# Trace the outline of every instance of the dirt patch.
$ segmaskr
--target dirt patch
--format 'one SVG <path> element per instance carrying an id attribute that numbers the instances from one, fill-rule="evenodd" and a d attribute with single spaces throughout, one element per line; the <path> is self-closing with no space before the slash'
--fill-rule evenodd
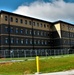
<path id="1" fill-rule="evenodd" d="M 0 66 L 8 65 L 12 65 L 14 63 L 10 62 L 2 62 L 4 63 L 0 63 Z"/>

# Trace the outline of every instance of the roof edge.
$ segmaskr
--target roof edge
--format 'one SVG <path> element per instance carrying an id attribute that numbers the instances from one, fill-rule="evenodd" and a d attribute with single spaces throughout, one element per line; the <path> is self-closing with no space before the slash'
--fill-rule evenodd
<path id="1" fill-rule="evenodd" d="M 61 20 L 53 22 L 53 24 L 62 23 L 64 23 L 70 25 L 74 25 L 74 24 L 69 23 Z"/>

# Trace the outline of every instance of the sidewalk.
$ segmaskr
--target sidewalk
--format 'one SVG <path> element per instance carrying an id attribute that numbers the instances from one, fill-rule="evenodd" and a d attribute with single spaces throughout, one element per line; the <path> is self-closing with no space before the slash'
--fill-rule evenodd
<path id="1" fill-rule="evenodd" d="M 68 70 L 70 71 L 66 71 L 58 72 L 50 73 L 38 74 L 34 74 L 37 75 L 74 75 L 74 70 Z"/>

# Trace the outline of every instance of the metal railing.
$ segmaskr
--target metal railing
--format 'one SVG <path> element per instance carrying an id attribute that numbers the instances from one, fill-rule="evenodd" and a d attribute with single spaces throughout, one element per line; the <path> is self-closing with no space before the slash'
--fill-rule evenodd
<path id="1" fill-rule="evenodd" d="M 19 57 L 17 58 L 22 57 L 28 57 L 41 56 L 50 56 L 63 55 L 67 54 L 74 53 L 74 50 L 64 49 L 40 49 L 36 50 L 38 49 L 33 50 L 31 49 L 27 50 L 29 49 L 25 50 L 24 49 L 22 50 L 0 50 L 0 57 L 5 57 L 3 58 L 9 57 L 14 58 L 15 57 Z"/>

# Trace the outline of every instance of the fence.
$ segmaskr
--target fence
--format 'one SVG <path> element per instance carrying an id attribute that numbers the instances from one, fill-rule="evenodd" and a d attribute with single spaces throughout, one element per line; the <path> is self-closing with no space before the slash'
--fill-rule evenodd
<path id="1" fill-rule="evenodd" d="M 10 57 L 12 58 L 17 57 L 28 57 L 41 56 L 47 56 L 58 55 L 62 55 L 72 53 L 74 53 L 74 50 L 64 49 L 41 49 L 35 50 L 37 49 L 33 50 L 32 49 L 30 50 L 26 50 L 22 49 L 24 50 L 0 50 L 0 57 L 5 57 L 3 58 Z"/>

